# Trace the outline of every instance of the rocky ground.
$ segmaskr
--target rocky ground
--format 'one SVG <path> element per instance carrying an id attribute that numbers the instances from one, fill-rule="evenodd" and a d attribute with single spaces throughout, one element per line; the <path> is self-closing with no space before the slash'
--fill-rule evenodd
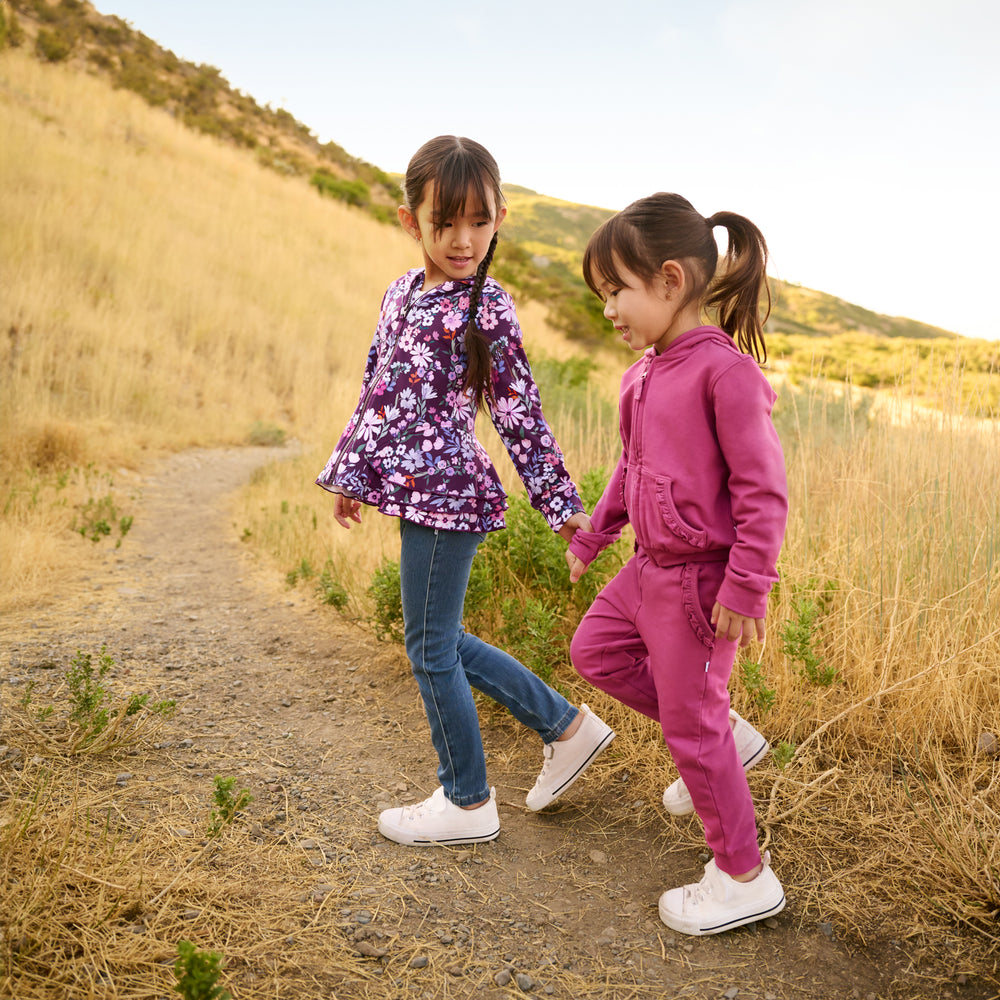
<path id="1" fill-rule="evenodd" d="M 994 991 L 971 984 L 947 986 L 917 976 L 900 942 L 852 943 L 805 905 L 804 892 L 789 884 L 787 910 L 765 923 L 711 938 L 682 938 L 659 923 L 655 904 L 662 889 L 698 878 L 704 861 L 690 828 L 629 793 L 627 776 L 604 781 L 599 764 L 552 811 L 533 815 L 523 805 L 542 758 L 531 737 L 493 712 L 483 724 L 503 830 L 493 843 L 463 850 L 408 849 L 383 840 L 374 829 L 380 808 L 425 797 L 435 786 L 435 762 L 416 692 L 401 653 L 253 564 L 240 540 L 225 497 L 275 452 L 235 449 L 181 453 L 141 479 L 133 529 L 119 549 L 108 549 L 102 565 L 67 580 L 59 599 L 6 620 L 0 633 L 10 654 L 4 696 L 10 703 L 29 680 L 43 680 L 81 648 L 107 646 L 119 673 L 178 703 L 178 712 L 134 771 L 118 763 L 114 780 L 122 794 L 141 786 L 143 800 L 201 794 L 216 773 L 234 774 L 255 797 L 244 818 L 253 836 L 283 844 L 310 857 L 297 889 L 317 901 L 339 892 L 328 912 L 331 928 L 374 972 L 363 996 L 500 997 L 519 993 L 561 997 L 718 997 L 754 999 L 984 997 Z M 325 882 L 325 866 L 348 864 L 349 887 Z M 3 766 L 22 766 L 10 750 Z"/>

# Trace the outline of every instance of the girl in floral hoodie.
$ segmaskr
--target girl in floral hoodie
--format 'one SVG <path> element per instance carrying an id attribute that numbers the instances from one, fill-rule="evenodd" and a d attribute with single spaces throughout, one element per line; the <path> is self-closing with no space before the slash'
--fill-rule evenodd
<path id="1" fill-rule="evenodd" d="M 406 204 L 399 208 L 400 223 L 421 247 L 424 264 L 395 280 L 386 291 L 364 374 L 359 403 L 317 483 L 335 495 L 335 520 L 345 528 L 360 520 L 362 503 L 399 518 L 401 591 L 406 649 L 425 707 L 438 760 L 439 787 L 425 802 L 383 811 L 378 826 L 385 837 L 407 845 L 476 843 L 494 839 L 500 831 L 494 791 L 489 787 L 472 687 L 505 705 L 518 720 L 539 734 L 544 744 L 544 765 L 526 803 L 538 811 L 563 793 L 614 738 L 614 732 L 584 705 L 578 710 L 511 656 L 464 632 L 461 619 L 472 560 L 486 533 L 503 528 L 507 501 L 494 466 L 474 433 L 477 410 L 487 409 L 535 508 L 566 541 L 590 523 L 545 418 L 524 350 L 514 303 L 488 272 L 505 212 L 497 164 L 483 146 L 466 138 L 442 136 L 427 142 L 411 159 L 404 183 Z"/>

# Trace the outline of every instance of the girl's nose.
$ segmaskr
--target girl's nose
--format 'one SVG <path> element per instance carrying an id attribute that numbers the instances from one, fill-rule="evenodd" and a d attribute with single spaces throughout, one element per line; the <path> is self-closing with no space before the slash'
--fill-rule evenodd
<path id="1" fill-rule="evenodd" d="M 605 303 L 603 314 L 607 319 L 612 320 L 614 316 L 615 312 L 613 305 L 610 300 Z"/>

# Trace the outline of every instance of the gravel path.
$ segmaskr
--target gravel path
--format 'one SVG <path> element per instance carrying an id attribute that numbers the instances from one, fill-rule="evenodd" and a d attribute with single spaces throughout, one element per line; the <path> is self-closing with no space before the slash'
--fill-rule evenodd
<path id="1" fill-rule="evenodd" d="M 9 698 L 28 680 L 44 681 L 79 648 L 109 647 L 121 676 L 140 680 L 158 697 L 177 697 L 180 711 L 163 733 L 156 774 L 119 774 L 119 784 L 203 788 L 215 773 L 235 773 L 255 797 L 247 816 L 253 835 L 307 851 L 315 871 L 300 887 L 317 899 L 334 890 L 323 878 L 324 865 L 353 858 L 352 884 L 332 914 L 331 930 L 386 976 L 382 997 L 508 997 L 519 992 L 545 997 L 722 997 L 746 999 L 942 997 L 941 990 L 908 978 L 906 955 L 889 944 L 878 954 L 849 947 L 830 927 L 803 913 L 792 885 L 787 910 L 766 923 L 713 938 L 681 939 L 658 922 L 655 900 L 665 887 L 697 877 L 702 863 L 689 836 L 680 847 L 661 811 L 602 780 L 599 765 L 551 813 L 531 814 L 522 802 L 541 762 L 541 753 L 505 718 L 487 722 L 484 732 L 504 830 L 496 842 L 465 850 L 407 849 L 383 840 L 375 831 L 376 813 L 387 805 L 424 798 L 434 787 L 434 759 L 416 692 L 400 650 L 381 643 L 255 565 L 239 540 L 225 497 L 279 451 L 231 449 L 180 453 L 142 480 L 134 527 L 119 550 L 109 548 L 100 566 L 65 582 L 64 593 L 47 607 L 7 619 L 0 633 L 10 653 Z M 406 984 L 390 971 L 405 958 Z"/>

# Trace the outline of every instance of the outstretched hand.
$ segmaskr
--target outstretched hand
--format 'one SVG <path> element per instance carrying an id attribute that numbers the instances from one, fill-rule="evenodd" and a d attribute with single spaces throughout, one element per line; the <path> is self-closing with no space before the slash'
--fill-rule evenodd
<path id="1" fill-rule="evenodd" d="M 334 513 L 335 520 L 346 529 L 350 528 L 350 521 L 361 523 L 360 507 L 361 503 L 358 499 L 339 493 L 335 494 Z"/>
<path id="2" fill-rule="evenodd" d="M 713 607 L 711 619 L 712 624 L 715 628 L 715 637 L 721 639 L 738 640 L 741 647 L 745 647 L 755 638 L 762 643 L 765 638 L 765 620 L 761 618 L 757 619 L 741 615 L 723 606 L 716 602 Z"/>

